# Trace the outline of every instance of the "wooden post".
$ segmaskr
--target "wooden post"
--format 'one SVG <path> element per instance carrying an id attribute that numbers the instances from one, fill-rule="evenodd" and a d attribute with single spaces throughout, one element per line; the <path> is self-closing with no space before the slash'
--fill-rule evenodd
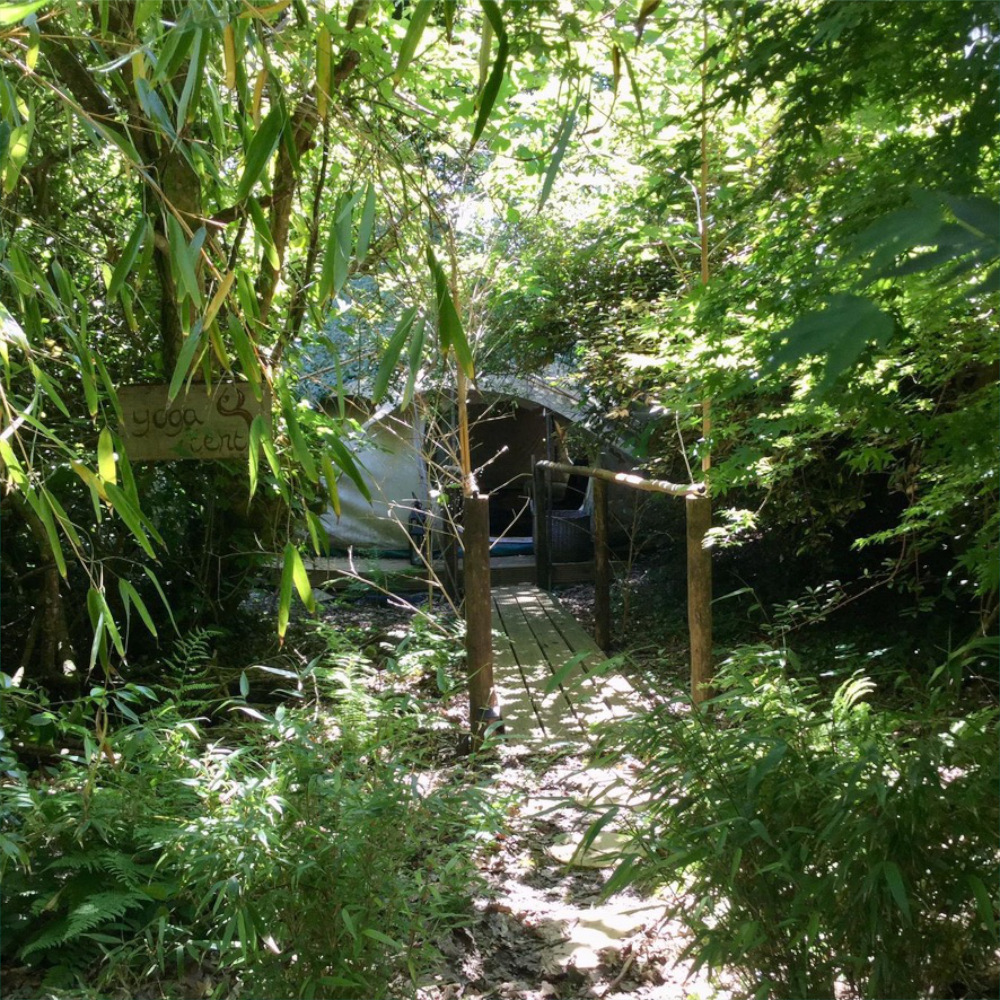
<path id="1" fill-rule="evenodd" d="M 610 646 L 610 602 L 611 572 L 608 539 L 608 506 L 607 483 L 600 479 L 593 479 L 594 514 L 593 512 L 595 557 L 595 643 L 602 651 L 607 652 Z"/>
<path id="2" fill-rule="evenodd" d="M 710 550 L 704 547 L 704 539 L 711 526 L 711 501 L 704 497 L 688 497 L 685 502 L 686 508 L 688 620 L 691 652 L 691 697 L 697 705 L 712 696 L 711 685 L 713 674 L 712 651 L 712 571 Z"/>
<path id="3" fill-rule="evenodd" d="M 549 500 L 546 468 L 533 462 L 534 522 L 534 546 L 536 566 L 536 583 L 541 590 L 550 590 L 552 586 L 551 551 L 549 532 L 550 523 L 549 516 Z"/>
<path id="4" fill-rule="evenodd" d="M 464 499 L 464 578 L 466 633 L 466 661 L 469 689 L 471 745 L 474 750 L 481 745 L 484 731 L 489 724 L 497 719 L 497 700 L 493 676 L 492 623 L 492 604 L 490 578 L 489 506 L 488 496 L 471 496 Z"/>

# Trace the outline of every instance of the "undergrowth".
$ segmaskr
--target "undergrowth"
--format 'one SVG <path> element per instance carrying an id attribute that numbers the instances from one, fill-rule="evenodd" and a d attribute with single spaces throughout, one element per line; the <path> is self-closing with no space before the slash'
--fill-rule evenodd
<path id="1" fill-rule="evenodd" d="M 910 675 L 879 677 L 880 685 L 909 684 L 906 710 L 886 707 L 872 678 L 858 672 L 844 679 L 831 695 L 824 684 L 789 671 L 790 653 L 762 645 L 737 648 L 717 672 L 717 696 L 703 712 L 675 702 L 626 724 L 616 736 L 611 759 L 628 754 L 643 761 L 641 788 L 649 800 L 633 819 L 637 850 L 617 869 L 607 889 L 633 882 L 675 889 L 674 911 L 691 932 L 687 952 L 697 966 L 728 970 L 754 998 L 831 998 L 838 989 L 871 998 L 942 996 L 956 983 L 980 990 L 997 963 L 996 873 L 998 859 L 998 714 L 996 708 L 959 705 L 960 687 L 943 670 L 933 682 L 914 689 Z"/>
<path id="2" fill-rule="evenodd" d="M 475 839 L 497 821 L 487 796 L 474 786 L 432 780 L 420 764 L 427 721 L 420 703 L 396 684 L 398 659 L 374 679 L 370 662 L 326 628 L 324 653 L 299 671 L 269 669 L 284 685 L 281 704 L 250 703 L 251 681 L 243 674 L 238 693 L 219 702 L 204 671 L 209 636 L 192 636 L 172 653 L 158 688 L 94 688 L 89 701 L 59 709 L 38 695 L 6 685 L 3 712 L 7 735 L 0 834 L 3 903 L 0 919 L 4 963 L 33 967 L 47 989 L 87 989 L 131 995 L 159 984 L 163 995 L 274 997 L 365 997 L 405 994 L 434 961 L 436 939 L 470 919 L 470 897 L 480 882 L 473 861 Z M 454 641 L 436 629 L 426 668 L 435 676 Z M 10 746 L 49 745 L 45 767 L 34 772 Z M 420 668 L 413 639 L 402 654 L 408 672 Z M 208 697 L 211 715 L 193 711 Z"/>

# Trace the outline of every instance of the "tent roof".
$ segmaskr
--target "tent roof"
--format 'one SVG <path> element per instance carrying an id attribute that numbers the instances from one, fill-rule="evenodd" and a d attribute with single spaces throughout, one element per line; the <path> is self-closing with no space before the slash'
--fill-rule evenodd
<path id="1" fill-rule="evenodd" d="M 477 380 L 477 387 L 480 392 L 520 399 L 543 406 L 560 416 L 573 421 L 580 421 L 584 416 L 579 398 L 573 390 L 566 375 L 547 377 L 543 375 L 484 375 Z"/>

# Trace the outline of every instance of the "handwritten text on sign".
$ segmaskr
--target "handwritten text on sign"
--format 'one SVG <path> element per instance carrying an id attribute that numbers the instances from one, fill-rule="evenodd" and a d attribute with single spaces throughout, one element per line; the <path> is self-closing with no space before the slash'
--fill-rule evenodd
<path id="1" fill-rule="evenodd" d="M 186 395 L 180 395 L 168 403 L 168 385 L 136 385 L 119 388 L 118 394 L 123 416 L 121 431 L 127 453 L 132 461 L 189 459 L 206 460 L 246 457 L 249 449 L 250 425 L 257 414 L 263 415 L 267 421 L 270 417 L 270 398 L 265 390 L 263 401 L 257 401 L 247 383 L 223 383 L 214 385 L 210 394 L 204 385 L 193 384 Z"/>

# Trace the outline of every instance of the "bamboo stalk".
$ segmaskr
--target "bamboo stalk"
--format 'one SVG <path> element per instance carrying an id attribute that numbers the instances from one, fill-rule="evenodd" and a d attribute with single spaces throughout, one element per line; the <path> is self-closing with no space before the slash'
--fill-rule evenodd
<path id="1" fill-rule="evenodd" d="M 465 497 L 463 522 L 465 607 L 466 621 L 466 665 L 468 678 L 472 748 L 476 749 L 481 745 L 485 729 L 495 719 L 498 701 L 493 680 L 492 615 L 489 539 L 489 500 L 487 496 Z"/>
<path id="2" fill-rule="evenodd" d="M 689 497 L 686 504 L 687 575 L 688 617 L 690 653 L 691 697 L 696 705 L 711 697 L 711 682 L 713 675 L 712 648 L 712 574 L 711 553 L 705 544 L 712 517 L 711 500 L 707 496 L 697 499 Z M 701 162 L 698 197 L 701 279 L 703 287 L 708 284 L 710 277 L 708 215 L 708 190 L 709 174 L 707 63 L 703 58 L 700 69 L 701 99 L 700 142 Z M 706 480 L 711 467 L 710 437 L 711 427 L 711 400 L 707 398 L 702 402 L 702 429 L 703 449 L 701 467 Z M 707 7 L 703 5 L 703 53 L 708 51 L 709 31 Z"/>

